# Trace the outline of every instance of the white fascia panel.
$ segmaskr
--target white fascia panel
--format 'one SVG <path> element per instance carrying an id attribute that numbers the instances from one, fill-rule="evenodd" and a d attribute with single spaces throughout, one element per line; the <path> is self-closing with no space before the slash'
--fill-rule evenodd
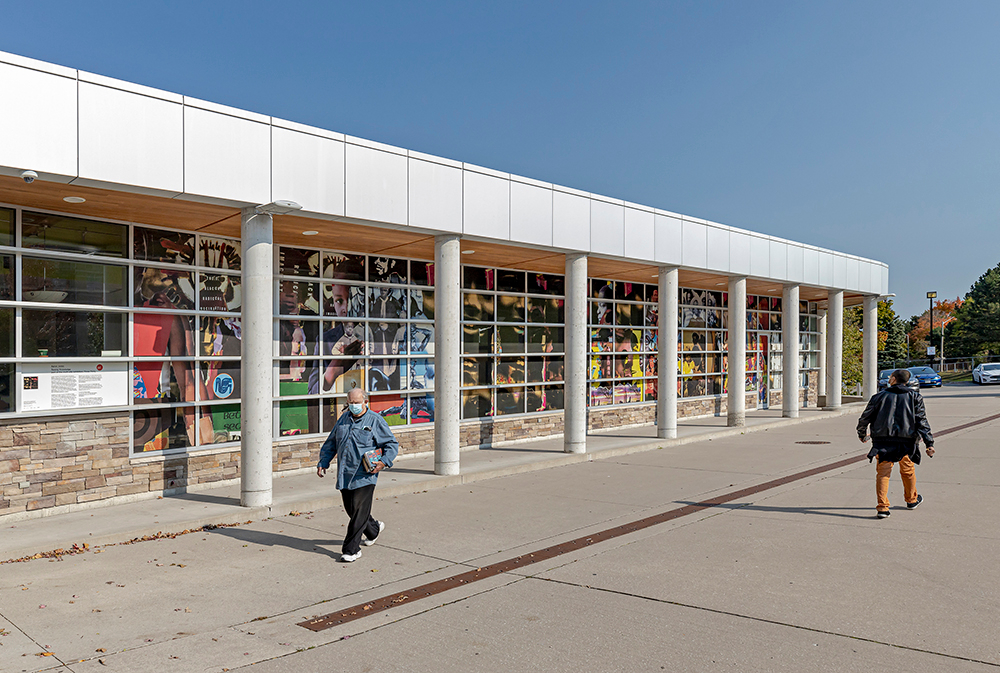
<path id="1" fill-rule="evenodd" d="M 378 142 L 351 136 L 345 136 L 345 141 L 352 144 L 392 154 L 396 154 L 404 156 L 408 156 L 408 151 L 402 148 Z"/>
<path id="2" fill-rule="evenodd" d="M 74 80 L 78 75 L 78 71 L 74 69 L 26 57 L 8 52 L 0 51 L 0 63 L 4 63 L 20 67 L 69 78 Z"/>
<path id="3" fill-rule="evenodd" d="M 661 264 L 668 264 L 680 265 L 682 261 L 682 222 L 678 217 L 660 213 L 654 213 L 654 253 L 656 261 Z"/>
<path id="4" fill-rule="evenodd" d="M 803 282 L 807 284 L 816 285 L 820 285 L 819 253 L 818 249 L 811 247 L 803 247 Z"/>
<path id="5" fill-rule="evenodd" d="M 769 240 L 758 236 L 750 236 L 750 275 L 759 278 L 770 278 L 770 249 Z"/>
<path id="6" fill-rule="evenodd" d="M 463 233 L 497 239 L 508 240 L 510 236 L 510 179 L 464 169 L 463 174 Z"/>
<path id="7" fill-rule="evenodd" d="M 218 202 L 234 202 L 248 204 L 263 204 L 271 201 L 270 184 L 270 125 L 189 106 L 184 107 L 184 192 Z"/>
<path id="8" fill-rule="evenodd" d="M 881 295 L 888 294 L 889 290 L 889 268 L 883 265 L 880 269 L 880 288 L 878 292 Z"/>
<path id="9" fill-rule="evenodd" d="M 272 126 L 271 190 L 273 200 L 290 200 L 299 203 L 305 212 L 327 215 L 345 215 L 345 146 L 341 141 L 278 127 Z"/>
<path id="10" fill-rule="evenodd" d="M 290 121 L 272 117 L 271 122 L 272 126 L 329 139 L 343 141 L 346 139 L 344 134 Z"/>
<path id="11" fill-rule="evenodd" d="M 881 281 L 882 277 L 882 265 L 873 262 L 869 262 L 867 271 L 869 275 L 869 288 L 871 292 L 882 294 L 887 293 L 887 290 L 883 290 Z"/>
<path id="12" fill-rule="evenodd" d="M 860 290 L 867 291 L 867 288 L 862 288 L 859 281 L 859 260 L 855 258 L 848 258 L 845 260 L 846 264 L 846 277 L 845 288 L 856 290 Z"/>
<path id="13" fill-rule="evenodd" d="M 0 166 L 9 167 L 7 174 L 18 174 L 22 170 L 35 170 L 44 178 L 61 181 L 77 175 L 77 79 L 0 62 L 0 88 L 7 103 L 0 105 Z"/>
<path id="14" fill-rule="evenodd" d="M 80 82 L 86 82 L 104 87 L 120 90 L 162 100 L 173 103 L 183 104 L 185 98 L 181 95 L 154 88 L 83 71 L 79 71 L 78 78 Z"/>
<path id="15" fill-rule="evenodd" d="M 408 219 L 407 211 L 408 201 L 407 157 L 348 142 L 346 146 L 345 205 L 345 214 L 349 217 L 387 223 L 406 224 Z"/>
<path id="16" fill-rule="evenodd" d="M 819 285 L 830 288 L 834 286 L 833 256 L 830 252 L 823 250 L 818 250 L 819 272 Z"/>
<path id="17" fill-rule="evenodd" d="M 463 176 L 461 168 L 414 158 L 411 152 L 408 175 L 409 225 L 429 229 L 457 233 L 462 233 Z"/>
<path id="18" fill-rule="evenodd" d="M 730 229 L 730 235 L 729 258 L 729 269 L 731 274 L 741 276 L 746 276 L 750 274 L 751 270 L 751 236 L 742 230 Z"/>
<path id="19" fill-rule="evenodd" d="M 578 251 L 589 251 L 590 247 L 591 215 L 589 198 L 581 194 L 570 193 L 566 191 L 554 190 L 553 195 L 553 246 Z"/>
<path id="20" fill-rule="evenodd" d="M 270 117 L 262 114 L 253 112 L 200 99 L 184 96 L 183 99 L 185 106 L 211 112 L 268 125 L 271 123 Z"/>
<path id="21" fill-rule="evenodd" d="M 708 256 L 707 248 L 708 242 L 707 225 L 703 223 L 684 219 L 682 229 L 682 236 L 683 264 L 688 267 L 702 269 L 707 266 Z"/>
<path id="22" fill-rule="evenodd" d="M 707 268 L 728 273 L 730 270 L 730 231 L 725 228 L 714 226 L 707 226 Z"/>
<path id="23" fill-rule="evenodd" d="M 787 269 L 787 244 L 783 241 L 771 239 L 769 242 L 770 277 L 777 280 L 787 280 L 788 276 Z"/>
<path id="24" fill-rule="evenodd" d="M 789 244 L 787 247 L 787 277 L 788 281 L 796 283 L 801 283 L 805 282 L 804 273 L 804 260 L 803 249 L 800 245 Z"/>
<path id="25" fill-rule="evenodd" d="M 87 82 L 79 82 L 79 179 L 135 186 L 177 195 L 184 190 L 184 112 L 182 104 Z"/>
<path id="26" fill-rule="evenodd" d="M 654 215 L 652 211 L 641 210 L 625 206 L 625 257 L 636 260 L 653 260 L 655 256 L 655 232 Z"/>
<path id="27" fill-rule="evenodd" d="M 843 256 L 836 253 L 833 257 L 833 285 L 839 289 L 844 289 L 848 288 L 847 282 L 847 259 Z"/>
<path id="28" fill-rule="evenodd" d="M 552 246 L 553 224 L 553 191 L 549 188 L 512 180 L 510 184 L 510 238 L 511 242 L 526 243 L 548 246 Z"/>
<path id="29" fill-rule="evenodd" d="M 624 256 L 624 206 L 622 205 L 592 198 L 590 202 L 591 213 L 590 228 L 591 252 L 620 256 Z"/>

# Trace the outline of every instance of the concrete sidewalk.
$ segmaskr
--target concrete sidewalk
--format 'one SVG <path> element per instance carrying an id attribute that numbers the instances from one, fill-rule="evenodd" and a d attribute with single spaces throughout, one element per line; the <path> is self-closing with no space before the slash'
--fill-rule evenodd
<path id="1" fill-rule="evenodd" d="M 172 534 L 208 525 L 243 523 L 289 514 L 342 506 L 332 478 L 319 479 L 313 469 L 286 475 L 275 474 L 272 506 L 249 508 L 239 507 L 240 492 L 238 481 L 186 493 L 119 504 L 95 503 L 91 507 L 39 517 L 30 512 L 0 517 L 0 562 L 86 543 L 92 547 L 160 534 Z M 780 409 L 748 411 L 745 428 L 727 428 L 724 416 L 679 421 L 677 440 L 657 440 L 655 426 L 643 426 L 590 433 L 587 454 L 564 454 L 561 437 L 523 442 L 489 448 L 465 450 L 461 453 L 462 475 L 438 476 L 433 473 L 433 454 L 400 457 L 393 468 L 380 477 L 376 496 L 382 499 L 516 474 L 740 435 L 861 412 L 856 402 L 834 412 L 813 408 L 801 409 L 799 419 L 782 419 Z"/>

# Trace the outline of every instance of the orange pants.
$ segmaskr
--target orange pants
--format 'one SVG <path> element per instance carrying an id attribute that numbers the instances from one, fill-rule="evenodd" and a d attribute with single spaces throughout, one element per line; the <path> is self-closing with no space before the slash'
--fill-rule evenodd
<path id="1" fill-rule="evenodd" d="M 890 507 L 888 496 L 889 485 L 893 462 L 889 461 L 879 461 L 877 465 L 876 493 L 877 497 L 877 511 L 888 511 Z M 918 496 L 916 486 L 915 465 L 908 456 L 904 456 L 899 462 L 899 469 L 904 488 L 904 500 L 909 504 L 917 501 Z"/>

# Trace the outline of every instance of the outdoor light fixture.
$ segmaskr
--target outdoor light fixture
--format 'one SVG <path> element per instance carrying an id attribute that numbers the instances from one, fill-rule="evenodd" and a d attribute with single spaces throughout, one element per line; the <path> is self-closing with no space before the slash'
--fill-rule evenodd
<path id="1" fill-rule="evenodd" d="M 254 210 L 256 214 L 280 215 L 300 210 L 302 206 L 296 202 L 288 200 L 277 200 L 267 204 L 255 206 Z"/>
<path id="2" fill-rule="evenodd" d="M 82 197 L 74 196 L 68 196 L 63 198 L 64 202 L 75 204 L 85 203 L 86 199 Z"/>
<path id="3" fill-rule="evenodd" d="M 474 254 L 476 252 L 473 250 L 467 249 L 461 251 L 461 254 L 466 255 L 470 254 Z"/>
<path id="4" fill-rule="evenodd" d="M 302 235 L 309 236 L 313 236 L 318 234 L 319 232 L 315 230 L 307 230 L 309 231 L 304 231 L 303 230 Z"/>

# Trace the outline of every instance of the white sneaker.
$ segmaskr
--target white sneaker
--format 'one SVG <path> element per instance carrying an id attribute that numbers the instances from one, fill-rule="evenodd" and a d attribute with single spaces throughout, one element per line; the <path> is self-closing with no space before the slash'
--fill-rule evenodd
<path id="1" fill-rule="evenodd" d="M 367 539 L 367 537 L 363 535 L 363 538 L 361 544 L 365 546 L 370 546 L 374 544 L 384 529 L 385 529 L 386 525 L 383 521 L 378 521 L 379 527 L 379 534 L 373 539 Z"/>
<path id="2" fill-rule="evenodd" d="M 340 561 L 346 563 L 350 563 L 355 561 L 362 556 L 362 552 L 360 550 L 356 553 L 351 555 L 346 554 L 342 554 Z"/>

